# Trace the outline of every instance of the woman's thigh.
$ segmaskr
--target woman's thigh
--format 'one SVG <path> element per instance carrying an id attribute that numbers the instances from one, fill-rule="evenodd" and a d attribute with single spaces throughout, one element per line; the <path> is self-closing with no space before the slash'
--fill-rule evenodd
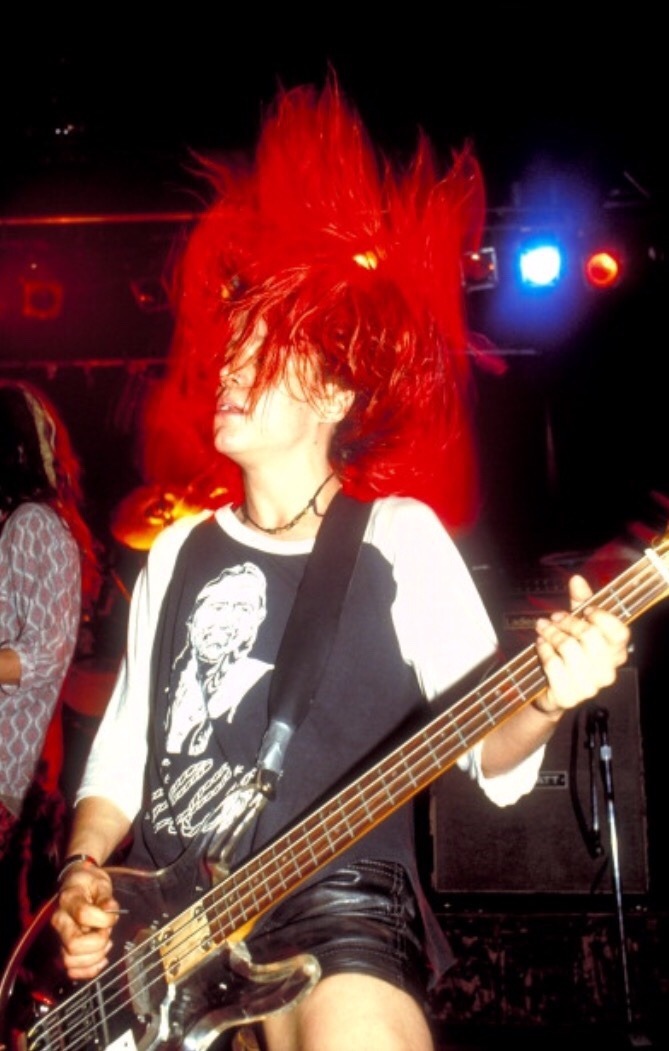
<path id="1" fill-rule="evenodd" d="M 267 1051 L 386 1051 L 433 1051 L 434 1046 L 426 1017 L 418 1002 L 408 993 L 378 978 L 365 974 L 345 973 L 323 978 L 308 995 L 289 1011 L 270 1016 L 263 1022 Z"/>

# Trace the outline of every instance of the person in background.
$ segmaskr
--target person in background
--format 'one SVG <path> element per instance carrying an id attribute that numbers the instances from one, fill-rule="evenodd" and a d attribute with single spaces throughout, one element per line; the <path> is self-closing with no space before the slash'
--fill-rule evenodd
<path id="1" fill-rule="evenodd" d="M 221 605 L 197 643 L 220 651 L 237 636 L 251 640 L 243 659 L 265 669 L 275 666 L 282 633 L 322 522 L 343 494 L 371 505 L 363 543 L 326 669 L 307 712 L 290 739 L 275 793 L 236 842 L 233 871 L 308 812 L 325 794 L 351 779 L 412 719 L 492 668 L 499 654 L 495 632 L 453 537 L 477 516 L 477 455 L 471 413 L 469 365 L 473 343 L 465 325 L 461 254 L 477 247 L 485 210 L 481 176 L 470 146 L 442 173 L 425 137 L 405 168 L 380 159 L 358 115 L 333 76 L 321 91 L 309 85 L 281 91 L 264 120 L 255 155 L 248 167 L 221 159 L 206 166 L 216 195 L 191 236 L 178 277 L 178 313 L 169 374 L 153 411 L 163 459 L 185 463 L 210 487 L 218 466 L 222 505 L 167 527 L 154 542 L 133 594 L 126 656 L 80 785 L 54 919 L 68 975 L 77 981 L 100 975 L 124 936 L 108 860 L 155 872 L 202 853 L 231 832 L 257 777 L 268 714 L 269 674 L 251 676 L 226 699 L 226 674 L 212 695 L 203 676 L 184 674 L 197 614 L 206 595 Z M 428 1051 L 433 1045 L 426 995 L 453 959 L 419 883 L 411 806 L 405 804 L 285 896 L 256 922 L 245 942 L 259 963 L 307 952 L 318 961 L 321 979 L 289 1008 L 270 1012 L 243 1041 L 277 1051 Z M 592 593 L 583 577 L 569 583 L 573 610 L 538 619 L 536 645 L 546 687 L 461 753 L 458 763 L 498 805 L 509 805 L 534 786 L 546 744 L 564 713 L 611 683 L 627 657 L 629 630 L 616 616 L 588 604 Z M 262 582 L 262 618 L 244 583 L 250 571 Z"/>
<path id="2" fill-rule="evenodd" d="M 18 919 L 29 920 L 30 904 L 24 899 L 28 889 L 20 881 L 32 859 L 23 857 L 35 844 L 35 830 L 43 815 L 36 800 L 44 801 L 39 792 L 31 798 L 31 790 L 41 778 L 53 791 L 60 770 L 46 770 L 43 749 L 77 642 L 83 608 L 94 601 L 98 583 L 98 563 L 94 540 L 82 514 L 81 470 L 66 427 L 48 397 L 32 383 L 4 379 L 0 381 L 0 864 L 5 902 L 3 932 L 6 950 L 16 934 Z M 55 844 L 58 829 L 47 831 Z"/>

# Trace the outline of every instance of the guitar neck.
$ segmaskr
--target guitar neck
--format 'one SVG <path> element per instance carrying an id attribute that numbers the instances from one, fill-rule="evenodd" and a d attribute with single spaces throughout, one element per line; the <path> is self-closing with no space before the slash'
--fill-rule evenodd
<path id="1" fill-rule="evenodd" d="M 211 890 L 203 900 L 211 928 L 223 939 L 249 926 L 279 900 L 362 837 L 456 763 L 459 758 L 497 726 L 538 696 L 546 683 L 534 646 L 528 646 L 478 687 L 436 717 L 396 749 Z M 665 560 L 669 541 L 665 540 L 589 600 L 629 623 L 669 593 L 669 572 Z"/>

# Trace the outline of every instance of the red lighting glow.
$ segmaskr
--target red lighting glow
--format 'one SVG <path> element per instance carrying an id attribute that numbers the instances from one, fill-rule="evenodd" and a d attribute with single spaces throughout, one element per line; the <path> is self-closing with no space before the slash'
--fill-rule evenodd
<path id="1" fill-rule="evenodd" d="M 599 289 L 603 289 L 611 287 L 619 281 L 623 269 L 619 255 L 607 250 L 598 250 L 591 253 L 586 259 L 584 265 L 584 274 L 586 282 L 589 286 Z"/>

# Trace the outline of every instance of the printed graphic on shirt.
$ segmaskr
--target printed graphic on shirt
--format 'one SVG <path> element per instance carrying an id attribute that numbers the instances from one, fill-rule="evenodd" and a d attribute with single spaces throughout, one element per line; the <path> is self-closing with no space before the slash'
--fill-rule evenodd
<path id="1" fill-rule="evenodd" d="M 200 755 L 206 747 L 211 733 L 211 721 L 223 717 L 229 724 L 233 721 L 237 708 L 248 691 L 271 666 L 250 656 L 260 626 L 266 615 L 266 581 L 264 575 L 254 564 L 248 562 L 224 571 L 199 592 L 187 628 L 188 663 L 180 675 L 168 714 L 167 751 Z M 180 662 L 179 656 L 174 665 L 175 671 Z"/>
<path id="2" fill-rule="evenodd" d="M 234 726 L 255 686 L 274 666 L 253 656 L 254 645 L 267 612 L 267 583 L 264 573 L 253 563 L 245 562 L 226 569 L 205 584 L 197 593 L 187 620 L 185 646 L 173 659 L 170 670 L 171 682 L 165 720 L 165 753 L 161 763 L 163 784 L 151 794 L 150 817 L 154 832 L 179 833 L 185 840 L 212 829 L 231 828 L 245 810 L 254 791 L 249 785 L 256 771 L 221 754 L 221 742 L 234 737 Z"/>

